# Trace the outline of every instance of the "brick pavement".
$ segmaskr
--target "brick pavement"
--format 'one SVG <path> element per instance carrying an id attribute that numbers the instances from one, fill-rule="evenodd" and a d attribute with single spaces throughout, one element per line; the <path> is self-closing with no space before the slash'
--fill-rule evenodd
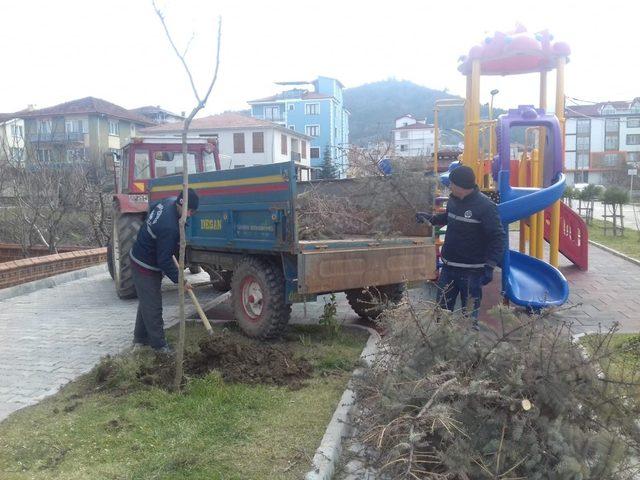
<path id="1" fill-rule="evenodd" d="M 105 355 L 117 353 L 131 344 L 137 300 L 122 301 L 116 297 L 111 277 L 104 271 L 96 275 L 0 301 L 0 421 L 14 411 L 37 402 L 43 398 L 58 391 L 60 386 L 88 371 Z M 169 283 L 164 286 L 165 323 L 177 316 L 177 289 Z M 202 303 L 214 298 L 216 294 L 210 289 L 198 289 L 198 296 Z M 198 276 L 190 276 L 191 282 L 205 280 L 205 273 Z"/>

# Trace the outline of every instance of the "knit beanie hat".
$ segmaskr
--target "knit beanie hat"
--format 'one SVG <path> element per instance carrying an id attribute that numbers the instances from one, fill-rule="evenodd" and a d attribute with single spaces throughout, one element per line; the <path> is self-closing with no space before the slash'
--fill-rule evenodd
<path id="1" fill-rule="evenodd" d="M 466 189 L 472 189 L 476 186 L 475 175 L 472 169 L 467 166 L 463 165 L 456 168 L 450 172 L 449 177 L 450 182 L 455 185 L 461 188 Z"/>
<path id="2" fill-rule="evenodd" d="M 197 210 L 199 205 L 199 198 L 196 192 L 192 188 L 188 188 L 188 208 L 191 210 Z M 177 203 L 182 206 L 183 191 L 180 192 L 177 198 Z"/>

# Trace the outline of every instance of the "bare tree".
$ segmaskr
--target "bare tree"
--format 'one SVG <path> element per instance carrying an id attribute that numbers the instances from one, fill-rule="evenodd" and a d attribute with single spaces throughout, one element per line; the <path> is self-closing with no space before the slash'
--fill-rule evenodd
<path id="1" fill-rule="evenodd" d="M 221 17 L 218 18 L 218 25 L 215 68 L 205 94 L 201 96 L 196 86 L 190 69 L 185 59 L 191 39 L 182 53 L 177 47 L 170 33 L 163 14 L 156 5 L 155 0 L 152 0 L 153 7 L 164 29 L 167 38 L 173 50 L 183 67 L 190 83 L 196 102 L 191 112 L 184 122 L 182 132 L 183 180 L 183 202 L 182 213 L 179 223 L 180 229 L 179 268 L 179 316 L 180 320 L 179 333 L 179 338 L 176 353 L 176 373 L 174 383 L 174 389 L 179 389 L 182 381 L 185 333 L 184 290 L 185 249 L 186 247 L 185 230 L 188 208 L 188 181 L 187 138 L 190 125 L 197 113 L 205 107 L 217 79 L 220 61 Z"/>

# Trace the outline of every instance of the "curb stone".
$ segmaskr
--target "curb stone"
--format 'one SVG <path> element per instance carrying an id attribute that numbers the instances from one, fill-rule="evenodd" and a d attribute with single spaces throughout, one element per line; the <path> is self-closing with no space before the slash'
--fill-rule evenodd
<path id="1" fill-rule="evenodd" d="M 333 476 L 342 451 L 342 440 L 349 434 L 351 427 L 348 420 L 355 408 L 355 393 L 353 389 L 353 378 L 362 374 L 363 368 L 358 368 L 353 372 L 352 377 L 348 384 L 328 425 L 320 444 L 313 458 L 312 465 L 313 469 L 306 474 L 305 480 L 330 480 Z M 377 331 L 370 328 L 357 325 L 351 326 L 368 331 L 370 335 L 360 357 L 369 367 L 378 353 L 378 343 L 381 338 Z"/>
<path id="2" fill-rule="evenodd" d="M 640 267 L 640 261 L 635 259 L 616 250 L 594 241 L 590 240 L 589 239 L 589 243 L 601 249 L 606 251 L 611 254 L 618 257 L 630 262 Z"/>

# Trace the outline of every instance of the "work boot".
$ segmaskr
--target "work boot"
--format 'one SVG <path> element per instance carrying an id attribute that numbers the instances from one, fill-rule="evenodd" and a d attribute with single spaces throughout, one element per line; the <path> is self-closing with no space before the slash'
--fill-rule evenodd
<path id="1" fill-rule="evenodd" d="M 175 353 L 174 349 L 169 345 L 168 344 L 158 349 L 154 349 L 155 352 L 160 354 L 167 355 L 174 355 Z"/>

